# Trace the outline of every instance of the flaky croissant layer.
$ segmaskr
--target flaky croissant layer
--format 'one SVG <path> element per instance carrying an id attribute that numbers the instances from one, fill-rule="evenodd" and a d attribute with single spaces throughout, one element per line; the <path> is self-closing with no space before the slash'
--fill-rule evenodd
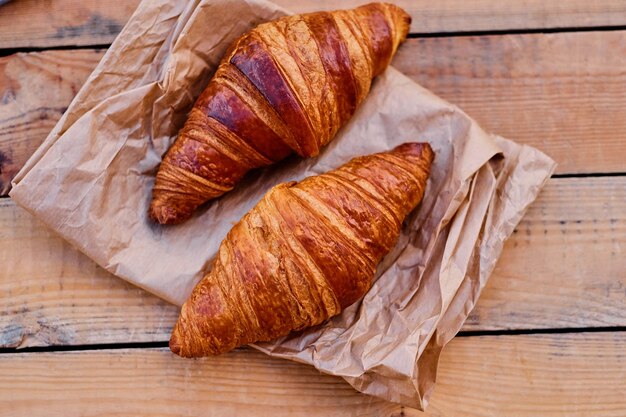
<path id="1" fill-rule="evenodd" d="M 254 208 L 235 225 L 221 244 L 211 272 L 200 281 L 183 307 L 170 341 L 170 349 L 180 356 L 193 357 L 219 354 L 248 343 L 271 340 L 297 330 L 322 323 L 359 299 L 369 289 L 378 264 L 397 241 L 404 219 L 422 199 L 434 154 L 427 143 L 406 143 L 390 151 L 356 158 L 336 170 L 301 181 L 281 184 L 271 189 Z"/>
<path id="2" fill-rule="evenodd" d="M 215 75 L 198 99 L 178 137 L 167 153 L 158 171 L 149 213 L 150 217 L 161 223 L 178 223 L 187 219 L 199 205 L 232 189 L 250 169 L 270 165 L 294 152 L 303 157 L 315 156 L 333 138 L 340 127 L 350 118 L 369 91 L 372 79 L 386 68 L 399 45 L 406 38 L 410 21 L 410 16 L 394 4 L 372 3 L 355 9 L 289 16 L 260 25 L 237 40 L 223 58 Z"/>

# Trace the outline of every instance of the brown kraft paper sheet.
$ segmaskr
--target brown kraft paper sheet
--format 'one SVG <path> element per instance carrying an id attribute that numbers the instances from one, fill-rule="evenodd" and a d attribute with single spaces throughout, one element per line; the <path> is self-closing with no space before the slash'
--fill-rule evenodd
<path id="1" fill-rule="evenodd" d="M 108 271 L 180 306 L 209 267 L 226 232 L 275 184 L 329 171 L 356 156 L 387 150 L 407 141 L 428 141 L 437 153 L 423 202 L 407 219 L 397 245 L 379 266 L 375 282 L 363 299 L 323 325 L 254 347 L 268 354 L 312 365 L 324 373 L 341 376 L 359 391 L 423 410 L 434 386 L 437 363 L 441 350 L 462 327 L 494 267 L 504 243 L 553 171 L 556 164 L 539 150 L 487 133 L 458 108 L 442 100 L 391 68 L 375 80 L 370 94 L 349 123 L 317 158 L 304 160 L 295 157 L 264 170 L 251 173 L 234 191 L 203 207 L 183 225 L 163 227 L 148 221 L 147 212 L 156 169 L 199 93 L 207 83 L 230 42 L 255 25 L 288 13 L 272 3 L 255 0 L 182 1 L 144 0 L 46 140 L 13 180 L 12 198 Z"/>

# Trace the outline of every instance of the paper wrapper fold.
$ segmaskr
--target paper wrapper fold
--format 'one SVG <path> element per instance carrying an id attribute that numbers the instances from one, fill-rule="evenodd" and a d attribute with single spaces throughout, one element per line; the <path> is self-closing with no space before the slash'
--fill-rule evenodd
<path id="1" fill-rule="evenodd" d="M 289 180 L 297 180 L 336 168 L 356 156 L 387 150 L 407 141 L 429 141 L 436 155 L 424 200 L 407 220 L 398 244 L 380 265 L 377 279 L 365 297 L 325 324 L 270 343 L 254 346 L 270 355 L 310 364 L 323 372 L 343 377 L 357 390 L 423 410 L 433 389 L 439 354 L 464 323 L 494 267 L 504 243 L 555 167 L 554 162 L 536 149 L 485 133 L 469 116 L 391 68 L 376 79 L 368 99 L 318 158 L 304 160 L 294 157 L 265 170 L 253 172 L 234 191 L 200 209 L 191 220 L 182 225 L 165 227 L 149 222 L 147 212 L 157 167 L 199 93 L 204 88 L 230 42 L 257 24 L 287 13 L 269 2 L 235 0 L 197 1 L 147 0 L 142 3 L 46 140 L 15 178 L 11 197 L 107 270 L 180 306 L 209 267 L 226 232 L 274 185 Z"/>

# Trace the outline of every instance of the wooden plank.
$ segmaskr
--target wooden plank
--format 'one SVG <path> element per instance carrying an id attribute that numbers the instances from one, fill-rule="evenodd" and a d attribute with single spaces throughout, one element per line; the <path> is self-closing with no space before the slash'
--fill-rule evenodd
<path id="1" fill-rule="evenodd" d="M 20 0 L 11 2 L 0 7 L 0 48 L 48 47 L 65 46 L 96 45 L 110 44 L 121 30 L 141 0 Z"/>
<path id="2" fill-rule="evenodd" d="M 283 360 L 269 358 L 260 353 L 243 349 L 222 356 L 197 360 L 186 360 L 174 356 L 166 349 L 133 349 L 46 353 L 0 354 L 0 374 L 12 376 L 0 379 L 0 415 L 63 415 L 68 409 L 79 415 L 220 415 L 288 416 L 305 414 L 309 416 L 359 416 L 516 416 L 621 417 L 626 406 L 626 358 L 623 347 L 626 342 L 626 333 L 611 333 L 556 334 L 457 338 L 444 350 L 439 367 L 437 386 L 427 414 L 359 394 L 340 378 L 320 374 L 311 367 Z"/>
<path id="3" fill-rule="evenodd" d="M 108 273 L 37 221 L 32 216 L 8 199 L 0 199 L 0 323 L 0 347 L 120 343 L 165 340 L 178 313 L 176 307 Z"/>
<path id="4" fill-rule="evenodd" d="M 601 177 L 597 178 L 553 178 L 526 214 L 505 246 L 496 268 L 477 305 L 466 323 L 464 330 L 484 330 L 622 326 L 626 325 L 626 311 L 624 302 L 626 295 L 626 177 Z"/>
<path id="5" fill-rule="evenodd" d="M 623 172 L 626 155 L 626 31 L 605 32 L 411 39 L 401 49 L 393 64 L 418 82 L 462 108 L 488 130 L 539 147 L 558 161 L 557 173 Z M 45 137 L 101 56 L 102 52 L 83 50 L 20 54 L 0 59 L 0 172 L 0 195 L 6 195 L 11 178 Z"/>
<path id="6" fill-rule="evenodd" d="M 8 194 L 11 179 L 36 149 L 59 119 L 78 90 L 101 58 L 103 52 L 96 50 L 79 50 L 75 51 L 50 51 L 43 53 L 22 53 L 0 58 L 0 196 Z"/>
<path id="7" fill-rule="evenodd" d="M 415 39 L 400 49 L 394 63 L 399 70 L 445 99 L 455 104 L 477 120 L 485 130 L 543 149 L 559 163 L 556 173 L 624 172 L 626 155 L 626 31 L 597 32 Z"/>
<path id="8" fill-rule="evenodd" d="M 427 0 L 395 0 L 394 2 L 407 10 L 413 18 L 411 31 L 415 33 L 433 33 L 578 27 L 598 27 L 626 25 L 626 3 L 620 0 L 568 0 L 547 2 L 542 0 L 513 1 L 481 0 L 442 0 L 435 2 Z M 12 2 L 0 8 L 0 48 L 43 47 L 70 45 L 98 45 L 111 43 L 128 19 L 140 0 L 56 0 L 52 2 L 44 0 L 21 0 Z M 275 0 L 276 3 L 296 13 L 352 7 L 369 2 L 369 0 L 344 0 L 341 4 L 330 0 Z"/>
<path id="9" fill-rule="evenodd" d="M 439 369 L 437 384 L 429 413 L 435 416 L 493 417 L 508 416 L 564 416 L 623 416 L 626 409 L 626 356 L 623 349 L 626 344 L 626 332 L 609 333 L 556 334 L 540 335 L 457 338 L 444 350 Z"/>
<path id="10" fill-rule="evenodd" d="M 0 347 L 93 344 L 144 342 L 167 339 L 178 313 L 176 307 L 108 273 L 93 262 L 8 199 L 0 199 L 0 312 Z"/>
<path id="11" fill-rule="evenodd" d="M 552 179 L 505 246 L 501 259 L 476 308 L 462 330 L 534 329 L 550 328 L 625 326 L 626 261 L 626 177 Z M 166 341 L 177 316 L 177 309 L 107 273 L 74 249 L 9 200 L 0 200 L 0 312 L 0 346 L 11 347 Z"/>
<path id="12" fill-rule="evenodd" d="M 411 33 L 436 33 L 478 31 L 510 30 L 551 28 L 610 26 L 626 24 L 626 4 L 619 0 L 597 0 L 592 2 L 583 0 L 564 0 L 558 1 L 526 0 L 522 2 L 513 0 L 502 1 L 494 0 L 390 0 L 403 8 L 412 16 Z M 351 7 L 372 2 L 368 0 L 345 0 L 340 3 L 333 0 L 309 0 L 305 1 L 283 0 L 274 0 L 274 2 L 298 13 Z"/>

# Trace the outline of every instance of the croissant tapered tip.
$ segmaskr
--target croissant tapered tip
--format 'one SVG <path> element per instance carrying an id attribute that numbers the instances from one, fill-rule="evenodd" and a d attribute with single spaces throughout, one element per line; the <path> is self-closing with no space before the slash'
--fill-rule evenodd
<path id="1" fill-rule="evenodd" d="M 175 328 L 172 334 L 169 343 L 169 347 L 171 351 L 175 354 L 180 356 L 181 349 L 181 345 L 179 341 L 179 337 L 178 333 Z"/>
<path id="2" fill-rule="evenodd" d="M 189 346 L 187 336 L 187 329 L 184 321 L 179 317 L 172 331 L 171 336 L 169 342 L 169 347 L 172 352 L 177 355 L 183 357 L 191 357 L 198 356 L 190 353 Z M 185 314 L 182 310 L 180 315 Z M 183 310 L 186 308 L 183 305 Z"/>
<path id="3" fill-rule="evenodd" d="M 434 156 L 434 152 L 429 144 L 424 142 L 406 142 L 394 148 L 393 152 L 411 157 L 420 158 L 424 158 L 429 161 L 432 161 Z"/>
<path id="4" fill-rule="evenodd" d="M 406 23 L 410 24 L 412 20 L 411 16 L 407 13 L 404 9 L 397 5 L 392 3 L 383 3 L 386 7 L 390 9 L 393 14 Z"/>
<path id="5" fill-rule="evenodd" d="M 191 212 L 184 207 L 180 207 L 175 205 L 165 203 L 161 200 L 153 197 L 148 213 L 150 219 L 161 224 L 179 224 L 191 217 Z"/>
<path id="6" fill-rule="evenodd" d="M 410 29 L 410 26 L 412 22 L 412 17 L 405 10 L 398 6 L 394 4 L 390 3 L 382 3 L 383 6 L 387 8 L 391 15 L 392 20 L 398 31 L 399 43 L 403 42 L 406 38 Z"/>

